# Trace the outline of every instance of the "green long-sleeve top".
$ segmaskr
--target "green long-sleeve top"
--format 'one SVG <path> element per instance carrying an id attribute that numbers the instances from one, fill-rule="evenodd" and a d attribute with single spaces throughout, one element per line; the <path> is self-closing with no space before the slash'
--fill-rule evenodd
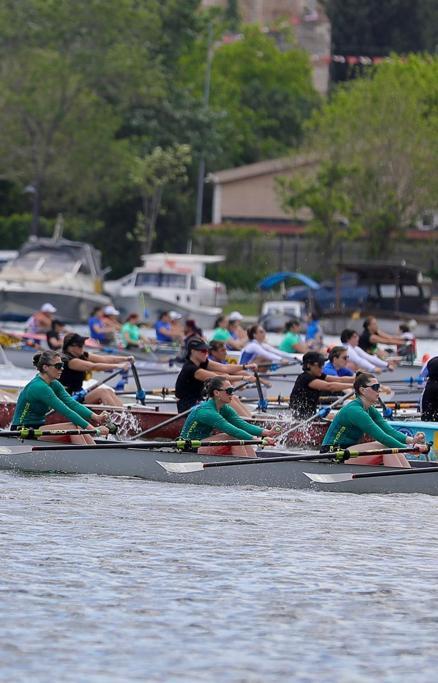
<path id="1" fill-rule="evenodd" d="M 364 435 L 368 435 L 388 447 L 398 448 L 406 445 L 406 436 L 393 428 L 388 423 L 376 409 L 372 406 L 366 409 L 358 397 L 350 403 L 339 410 L 328 430 L 324 438 L 322 445 L 334 445 L 341 448 L 347 448 L 361 441 Z"/>
<path id="2" fill-rule="evenodd" d="M 48 384 L 37 374 L 23 389 L 18 398 L 12 422 L 15 425 L 28 425 L 39 426 L 45 423 L 45 418 L 48 411 L 53 409 L 65 416 L 71 422 L 80 427 L 86 428 L 89 424 L 89 420 L 92 414 L 90 409 L 74 400 L 66 391 L 60 382 L 56 380 Z"/>
<path id="3" fill-rule="evenodd" d="M 196 405 L 190 412 L 183 426 L 181 433 L 181 437 L 185 439 L 192 439 L 201 440 L 211 435 L 214 430 L 225 433 L 237 439 L 249 440 L 256 436 L 261 436 L 263 428 L 249 423 L 239 416 L 231 406 L 225 404 L 219 411 L 213 398 L 203 403 Z"/>

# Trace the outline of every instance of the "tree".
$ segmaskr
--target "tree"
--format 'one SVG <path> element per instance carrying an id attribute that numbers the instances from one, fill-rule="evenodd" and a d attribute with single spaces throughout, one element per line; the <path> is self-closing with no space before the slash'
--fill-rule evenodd
<path id="1" fill-rule="evenodd" d="M 330 266 L 336 250 L 345 239 L 355 239 L 360 233 L 360 229 L 353 217 L 351 201 L 348 195 L 346 181 L 352 171 L 348 168 L 333 160 L 322 163 L 315 177 L 279 178 L 277 182 L 283 208 L 290 213 L 295 213 L 298 209 L 309 208 L 312 212 L 312 218 L 309 225 L 308 232 L 316 238 L 322 268 L 326 271 Z"/>
<path id="2" fill-rule="evenodd" d="M 438 58 L 412 56 L 403 61 L 394 55 L 389 62 L 381 65 L 373 71 L 373 77 L 357 80 L 338 90 L 333 98 L 313 119 L 309 127 L 309 145 L 324 160 L 336 159 L 350 170 L 346 182 L 346 190 L 351 203 L 352 214 L 358 218 L 363 228 L 369 255 L 382 256 L 390 252 L 392 236 L 401 236 L 421 212 L 436 206 L 437 186 L 436 161 L 438 149 Z"/>
<path id="3" fill-rule="evenodd" d="M 126 111 L 134 102 L 144 104 L 159 96 L 161 80 L 158 56 L 153 54 L 149 43 L 160 30 L 158 7 L 155 3 L 139 3 L 134 0 L 107 2 L 99 0 L 21 0 L 20 3 L 3 2 L 0 13 L 0 177 L 28 187 L 33 196 L 33 232 L 37 232 L 42 200 L 46 201 L 46 208 L 60 208 L 59 203 L 70 206 L 107 191 L 114 195 L 121 190 L 120 183 L 126 175 L 127 146 L 117 134 Z"/>
<path id="4" fill-rule="evenodd" d="M 216 112 L 215 130 L 220 139 L 220 144 L 216 151 L 207 161 L 209 170 L 250 163 L 284 154 L 290 147 L 295 147 L 302 141 L 304 121 L 321 102 L 312 84 L 310 62 L 307 54 L 295 46 L 292 34 L 287 31 L 282 34 L 282 41 L 287 49 L 281 50 L 273 36 L 266 35 L 257 26 L 247 26 L 240 37 L 231 42 L 223 42 L 219 35 L 214 47 L 211 69 L 210 111 Z M 182 59 L 185 86 L 201 101 L 203 90 L 207 49 L 206 38 L 195 45 L 191 53 Z"/>
<path id="5" fill-rule="evenodd" d="M 143 254 L 150 253 L 155 233 L 156 222 L 161 208 L 164 190 L 171 184 L 178 184 L 183 182 L 187 179 L 186 170 L 191 158 L 189 145 L 173 145 L 172 147 L 164 149 L 160 147 L 155 147 L 152 152 L 142 157 L 135 156 L 132 163 L 131 180 L 133 185 L 140 191 L 143 207 L 143 212 L 138 214 L 136 237 L 143 245 Z"/>

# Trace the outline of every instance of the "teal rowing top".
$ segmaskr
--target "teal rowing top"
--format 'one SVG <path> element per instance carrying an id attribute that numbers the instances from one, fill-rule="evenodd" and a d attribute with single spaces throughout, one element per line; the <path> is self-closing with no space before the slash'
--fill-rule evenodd
<path id="1" fill-rule="evenodd" d="M 214 430 L 225 433 L 237 439 L 242 439 L 247 440 L 257 436 L 261 436 L 263 428 L 257 426 L 249 423 L 239 416 L 231 406 L 225 405 L 218 411 L 214 400 L 210 399 L 193 407 L 186 419 L 182 429 L 180 437 L 186 439 L 192 439 L 201 440 L 211 435 Z"/>
<path id="2" fill-rule="evenodd" d="M 55 410 L 60 413 L 75 425 L 85 428 L 89 426 L 89 420 L 92 414 L 90 409 L 74 400 L 66 391 L 60 382 L 55 380 L 49 386 L 38 374 L 24 387 L 19 396 L 13 418 L 12 425 L 39 426 L 45 423 L 46 414 L 51 409 Z"/>
<path id="3" fill-rule="evenodd" d="M 374 406 L 365 409 L 360 399 L 356 398 L 355 400 L 340 409 L 331 424 L 323 440 L 323 446 L 329 445 L 333 445 L 340 448 L 347 448 L 360 442 L 365 434 L 382 443 L 385 447 L 396 448 L 406 446 L 406 436 L 391 427 Z"/>

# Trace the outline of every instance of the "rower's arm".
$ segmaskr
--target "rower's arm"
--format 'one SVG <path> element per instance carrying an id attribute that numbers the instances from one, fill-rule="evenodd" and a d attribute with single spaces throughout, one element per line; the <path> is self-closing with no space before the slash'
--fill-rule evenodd
<path id="1" fill-rule="evenodd" d="M 359 406 L 353 406 L 350 416 L 356 426 L 360 428 L 363 433 L 370 436 L 375 440 L 383 444 L 384 446 L 396 448 L 403 447 L 406 443 L 406 437 L 400 433 L 394 430 L 396 436 L 390 434 L 380 426 L 381 422 L 378 418 L 383 419 L 376 409 L 370 409 L 370 415 L 364 409 Z M 377 418 L 375 422 L 374 418 L 377 413 Z"/>
<path id="2" fill-rule="evenodd" d="M 263 428 L 253 424 L 249 423 L 240 416 L 237 413 L 231 406 L 226 405 L 223 409 L 224 415 L 227 421 L 231 423 L 236 427 L 241 430 L 245 431 L 254 436 L 261 436 L 263 432 Z"/>
<path id="3" fill-rule="evenodd" d="M 407 444 L 406 435 L 400 432 L 395 429 L 384 419 L 382 415 L 378 410 L 371 406 L 370 410 L 370 414 L 374 422 L 378 424 L 381 429 L 390 436 L 398 440 L 399 441 L 403 441 L 403 443 Z"/>
<path id="4" fill-rule="evenodd" d="M 249 431 L 247 423 L 244 423 L 246 429 L 244 430 L 238 427 L 224 418 L 221 414 L 216 411 L 211 411 L 205 419 L 208 425 L 220 432 L 225 433 L 238 439 L 248 440 L 253 438 L 253 434 Z M 260 428 L 260 434 L 263 430 Z M 204 420 L 205 413 L 203 417 Z"/>
<path id="5" fill-rule="evenodd" d="M 68 365 L 72 370 L 83 371 L 107 371 L 116 370 L 123 367 L 127 361 L 121 363 L 115 362 L 113 358 L 111 363 L 107 362 L 95 362 L 86 361 L 82 359 L 75 358 L 75 359 L 68 361 Z"/>
<path id="6" fill-rule="evenodd" d="M 319 391 L 327 391 L 331 393 L 345 391 L 346 387 L 345 383 L 341 383 L 339 380 L 342 378 L 337 378 L 337 381 L 333 382 L 320 379 L 315 379 L 310 382 L 308 386 L 312 389 Z"/>
<path id="7" fill-rule="evenodd" d="M 44 387 L 40 386 L 36 389 L 32 388 L 29 398 L 41 401 L 46 404 L 48 408 L 55 410 L 63 415 L 74 424 L 83 428 L 89 427 L 88 419 L 92 417 L 92 411 L 85 407 L 75 402 L 71 398 L 59 382 L 56 385 L 54 381 L 52 384 L 53 388 L 48 385 Z M 88 415 L 87 419 L 79 414 L 79 406 L 83 415 Z M 73 402 L 74 409 L 71 407 Z"/>

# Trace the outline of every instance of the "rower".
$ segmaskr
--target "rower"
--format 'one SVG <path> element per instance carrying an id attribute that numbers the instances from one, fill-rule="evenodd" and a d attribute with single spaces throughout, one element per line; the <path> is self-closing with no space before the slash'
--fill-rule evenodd
<path id="1" fill-rule="evenodd" d="M 219 374 L 229 381 L 255 381 L 255 377 L 246 373 L 246 369 L 254 369 L 255 365 L 224 365 L 219 362 L 213 361 L 208 358 L 209 346 L 202 338 L 193 338 L 188 344 L 186 359 L 176 380 L 175 391 L 177 399 L 177 411 L 182 413 L 201 401 L 205 382 Z M 232 403 L 234 408 L 241 415 L 249 417 L 250 413 L 237 398 L 233 396 Z"/>
<path id="2" fill-rule="evenodd" d="M 428 361 L 426 368 L 428 380 L 421 398 L 421 421 L 438 421 L 438 357 L 435 357 Z"/>
<path id="3" fill-rule="evenodd" d="M 322 371 L 325 359 L 320 353 L 314 351 L 310 351 L 303 355 L 302 364 L 303 372 L 297 376 L 294 386 L 290 395 L 289 404 L 294 417 L 307 419 L 316 413 L 321 394 L 335 393 L 342 392 L 351 386 L 351 377 L 336 377 L 335 382 Z"/>
<path id="4" fill-rule="evenodd" d="M 33 334 L 46 334 L 50 329 L 52 325 L 53 316 L 57 309 L 50 303 L 44 303 L 38 311 L 37 311 L 27 320 L 25 328 L 26 332 Z"/>
<path id="5" fill-rule="evenodd" d="M 106 322 L 102 306 L 101 308 L 100 306 L 94 308 L 88 321 L 89 331 L 90 329 L 90 337 L 102 344 L 112 344 L 115 340 L 114 329 L 112 325 Z"/>
<path id="6" fill-rule="evenodd" d="M 347 369 L 348 354 L 344 346 L 335 346 L 330 350 L 328 358 L 323 367 L 324 373 L 329 376 L 342 377 L 350 377 L 352 385 L 354 381 L 354 372 L 348 368 Z"/>
<path id="7" fill-rule="evenodd" d="M 84 345 L 87 338 L 75 333 L 69 333 L 64 337 L 63 350 L 65 365 L 61 375 L 60 380 L 69 394 L 73 395 L 82 391 L 83 383 L 87 373 L 103 371 L 114 371 L 118 369 L 129 370 L 135 356 L 123 356 L 95 354 L 84 351 Z M 123 406 L 122 402 L 116 395 L 113 389 L 108 386 L 102 385 L 86 394 L 86 403 L 91 404 L 102 403 L 106 405 Z"/>
<path id="8" fill-rule="evenodd" d="M 100 425 L 109 417 L 106 413 L 98 415 L 88 408 L 75 401 L 65 390 L 59 380 L 64 364 L 60 355 L 57 351 L 45 351 L 35 355 L 32 362 L 39 372 L 23 389 L 18 398 L 10 430 L 18 430 L 23 427 L 38 429 L 44 424 L 45 431 L 72 429 L 76 426 L 85 429 L 93 429 L 91 422 Z M 47 425 L 45 419 L 49 410 L 55 410 L 67 418 L 68 422 Z M 69 437 L 73 444 L 94 444 L 93 438 L 89 435 L 73 435 Z M 97 435 L 108 436 L 108 427 L 99 426 Z M 45 440 L 59 440 L 59 437 L 44 437 Z"/>
<path id="9" fill-rule="evenodd" d="M 284 333 L 285 335 L 279 345 L 279 350 L 290 353 L 306 353 L 310 348 L 309 344 L 303 341 L 300 332 L 301 326 L 299 320 L 293 319 L 287 322 L 284 329 Z"/>
<path id="10" fill-rule="evenodd" d="M 383 360 L 376 355 L 372 355 L 363 350 L 359 345 L 359 334 L 354 330 L 346 328 L 342 331 L 340 339 L 346 350 L 348 355 L 348 361 L 347 366 L 354 371 L 360 370 L 373 373 L 373 374 L 380 373 L 384 370 L 394 370 L 394 363 L 389 360 Z"/>
<path id="11" fill-rule="evenodd" d="M 182 318 L 181 314 L 175 311 L 164 311 L 154 325 L 154 327 L 156 334 L 156 338 L 158 342 L 166 342 L 170 343 L 176 341 L 183 341 L 183 332 L 180 325 L 180 322 Z"/>
<path id="12" fill-rule="evenodd" d="M 368 373 L 361 373 L 355 378 L 354 387 L 356 398 L 347 405 L 341 408 L 333 420 L 324 438 L 321 449 L 321 454 L 336 450 L 350 449 L 357 451 L 371 450 L 385 447 L 396 448 L 405 447 L 412 444 L 420 447 L 422 451 L 427 452 L 428 446 L 424 444 L 424 432 L 419 432 L 412 437 L 399 432 L 389 425 L 375 407 L 379 397 L 380 385 L 376 377 Z M 403 454 L 392 454 L 381 456 L 362 456 L 350 460 L 352 464 L 368 464 L 372 465 L 381 464 L 399 467 L 410 467 L 409 463 Z M 375 440 L 371 442 L 359 443 L 365 435 L 370 436 Z"/>
<path id="13" fill-rule="evenodd" d="M 232 332 L 229 328 L 229 321 L 228 317 L 224 315 L 220 315 L 216 320 L 213 332 L 210 341 L 216 341 L 225 342 L 228 348 L 236 350 L 242 349 L 246 342 L 246 334 L 244 339 L 233 336 Z"/>
<path id="14" fill-rule="evenodd" d="M 128 315 L 125 323 L 122 326 L 120 331 L 122 344 L 125 349 L 137 349 L 143 350 L 146 343 L 155 343 L 155 340 L 150 339 L 146 339 L 142 336 L 140 326 L 140 317 L 137 312 L 133 312 Z"/>
<path id="15" fill-rule="evenodd" d="M 378 349 L 378 344 L 381 343 L 387 345 L 405 346 L 404 340 L 400 337 L 396 337 L 379 330 L 377 320 L 374 316 L 368 316 L 363 323 L 363 330 L 359 338 L 359 345 L 366 353 L 378 356 L 383 359 L 387 358 L 387 353 Z"/>
<path id="16" fill-rule="evenodd" d="M 62 336 L 64 335 L 65 327 L 64 323 L 59 320 L 53 319 L 51 329 L 47 332 L 46 336 L 47 342 L 49 349 L 54 350 L 61 350 L 62 346 Z"/>
<path id="17" fill-rule="evenodd" d="M 247 331 L 248 341 L 242 351 L 240 358 L 240 363 L 246 364 L 251 363 L 256 363 L 260 365 L 265 365 L 275 363 L 283 365 L 296 360 L 295 356 L 272 346 L 266 342 L 266 332 L 261 325 L 253 325 Z"/>
<path id="18" fill-rule="evenodd" d="M 274 437 L 277 433 L 275 429 L 267 429 L 248 423 L 238 415 L 231 405 L 233 397 L 233 387 L 225 377 L 215 376 L 208 381 L 206 387 L 208 400 L 193 407 L 185 421 L 180 437 L 184 439 L 197 440 L 227 440 L 232 439 L 251 440 L 257 437 L 267 437 L 269 445 L 275 445 Z M 228 455 L 255 457 L 255 451 L 253 446 L 247 446 L 237 446 L 203 447 L 198 449 L 198 454 L 213 455 Z"/>

